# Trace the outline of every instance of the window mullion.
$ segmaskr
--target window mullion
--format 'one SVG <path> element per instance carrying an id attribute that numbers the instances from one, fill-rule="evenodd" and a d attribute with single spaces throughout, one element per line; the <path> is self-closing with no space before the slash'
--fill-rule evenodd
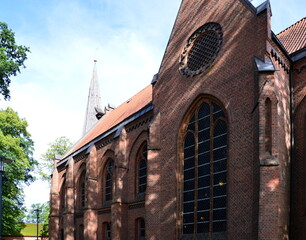
<path id="1" fill-rule="evenodd" d="M 210 237 L 213 231 L 213 185 L 214 181 L 213 172 L 213 135 L 213 107 L 211 103 L 210 104 L 210 208 L 209 213 L 210 213 L 209 232 Z"/>
<path id="2" fill-rule="evenodd" d="M 198 148 L 199 146 L 198 141 L 199 143 L 198 136 L 198 123 L 199 125 L 198 118 L 198 114 L 195 114 L 195 131 L 194 135 L 195 139 L 195 154 L 194 152 L 195 164 L 194 168 L 195 174 L 195 188 L 194 195 L 195 193 L 194 200 L 194 232 L 196 235 L 197 231 L 197 220 L 198 198 Z"/>

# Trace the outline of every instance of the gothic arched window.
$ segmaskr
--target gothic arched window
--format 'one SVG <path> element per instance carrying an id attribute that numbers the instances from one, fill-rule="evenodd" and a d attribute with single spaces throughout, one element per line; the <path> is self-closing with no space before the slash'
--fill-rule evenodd
<path id="1" fill-rule="evenodd" d="M 66 194 L 66 181 L 64 180 L 61 187 L 60 192 L 60 211 L 62 214 L 65 210 Z"/>
<path id="2" fill-rule="evenodd" d="M 80 197 L 79 195 L 80 206 L 82 209 L 85 208 L 86 194 L 86 189 L 85 178 L 86 174 L 84 170 L 80 176 L 79 189 L 79 193 Z"/>
<path id="3" fill-rule="evenodd" d="M 265 101 L 265 152 L 270 154 L 271 156 L 272 154 L 272 104 L 270 98 L 267 98 Z"/>
<path id="4" fill-rule="evenodd" d="M 114 161 L 112 159 L 108 159 L 108 161 L 105 167 L 105 188 L 104 195 L 105 201 L 110 201 L 112 198 L 112 189 L 113 177 L 114 165 Z"/>
<path id="5" fill-rule="evenodd" d="M 183 229 L 183 235 L 205 234 L 210 235 L 215 232 L 226 232 L 226 218 L 227 160 L 227 127 L 226 118 L 224 112 L 218 104 L 210 101 L 204 101 L 191 113 L 183 133 L 183 141 L 182 145 L 183 155 Z"/>
<path id="6" fill-rule="evenodd" d="M 139 151 L 137 159 L 138 159 L 137 164 L 138 162 L 138 170 L 137 189 L 138 187 L 137 192 L 139 194 L 143 193 L 146 191 L 147 179 L 147 144 L 143 144 L 140 151 Z"/>

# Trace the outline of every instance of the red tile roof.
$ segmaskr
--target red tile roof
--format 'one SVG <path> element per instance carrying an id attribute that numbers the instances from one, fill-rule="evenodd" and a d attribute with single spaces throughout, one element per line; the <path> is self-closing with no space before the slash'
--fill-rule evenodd
<path id="1" fill-rule="evenodd" d="M 114 127 L 133 114 L 137 112 L 147 105 L 152 102 L 152 85 L 149 85 L 144 89 L 122 104 L 102 117 L 97 124 L 82 137 L 65 155 L 65 157 L 71 154 L 79 149 L 100 135 Z"/>
<path id="2" fill-rule="evenodd" d="M 277 35 L 278 38 L 285 48 L 289 54 L 293 53 L 301 49 L 306 47 L 306 17 L 296 23 L 286 29 L 278 34 Z"/>

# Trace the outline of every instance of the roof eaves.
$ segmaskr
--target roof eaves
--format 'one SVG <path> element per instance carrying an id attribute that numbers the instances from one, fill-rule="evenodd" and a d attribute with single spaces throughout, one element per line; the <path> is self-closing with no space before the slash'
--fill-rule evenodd
<path id="1" fill-rule="evenodd" d="M 60 167 L 64 163 L 66 167 L 69 162 L 69 159 L 71 159 L 75 156 L 84 151 L 86 151 L 85 155 L 86 154 L 89 154 L 94 144 L 106 137 L 114 133 L 115 133 L 114 139 L 115 138 L 119 137 L 122 130 L 124 126 L 142 116 L 148 112 L 154 109 L 154 107 L 152 103 L 150 103 L 144 107 L 121 122 L 112 128 L 103 133 L 80 148 L 70 154 L 60 161 L 57 165 L 57 167 Z"/>
<path id="2" fill-rule="evenodd" d="M 283 45 L 274 33 L 272 30 L 272 39 L 284 54 L 291 62 L 292 60 L 289 54 Z"/>
<path id="3" fill-rule="evenodd" d="M 301 59 L 306 57 L 306 47 L 305 47 L 301 49 L 299 49 L 299 50 L 295 52 L 290 54 L 290 56 L 293 62 L 295 62 Z"/>

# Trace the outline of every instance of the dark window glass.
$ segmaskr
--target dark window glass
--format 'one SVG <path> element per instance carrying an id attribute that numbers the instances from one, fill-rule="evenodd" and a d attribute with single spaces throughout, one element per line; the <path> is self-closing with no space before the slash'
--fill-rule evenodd
<path id="1" fill-rule="evenodd" d="M 214 104 L 213 105 L 213 118 L 215 122 L 218 118 L 222 117 L 225 118 L 224 112 L 223 111 L 218 105 Z"/>
<path id="2" fill-rule="evenodd" d="M 189 132 L 186 136 L 185 138 L 184 145 L 184 153 L 188 153 L 185 155 L 184 162 L 184 177 L 185 183 L 184 181 L 183 209 L 183 229 L 184 233 L 188 233 L 193 229 L 194 215 L 194 201 L 195 179 L 195 168 L 194 161 L 195 141 L 193 133 Z"/>
<path id="3" fill-rule="evenodd" d="M 81 191 L 81 205 L 84 209 L 85 205 L 85 181 L 82 182 Z"/>
<path id="4" fill-rule="evenodd" d="M 192 191 L 184 191 L 183 198 L 184 196 L 184 202 L 193 201 L 194 199 L 194 190 L 190 190 Z"/>
<path id="5" fill-rule="evenodd" d="M 147 179 L 147 145 L 145 144 L 142 148 L 141 154 L 140 155 L 140 159 L 138 173 L 138 193 L 143 193 L 146 191 Z"/>
<path id="6" fill-rule="evenodd" d="M 195 117 L 194 114 L 190 121 L 188 125 L 188 126 L 187 130 L 195 131 Z"/>
<path id="7" fill-rule="evenodd" d="M 104 239 L 107 240 L 111 240 L 111 224 L 107 222 L 108 223 L 104 223 Z"/>
<path id="8" fill-rule="evenodd" d="M 81 208 L 84 208 L 85 207 L 86 193 L 85 177 L 85 176 L 86 175 L 84 171 L 81 175 L 80 182 L 80 202 Z"/>
<path id="9" fill-rule="evenodd" d="M 64 181 L 61 188 L 60 195 L 60 211 L 63 212 L 65 211 L 66 193 L 65 188 L 66 183 L 64 182 L 66 181 Z"/>
<path id="10" fill-rule="evenodd" d="M 139 227 L 140 225 L 140 232 L 139 230 L 140 234 L 140 239 L 139 240 L 146 238 L 145 237 L 145 223 L 144 219 L 141 219 L 140 222 Z"/>
<path id="11" fill-rule="evenodd" d="M 84 225 L 83 224 L 79 226 L 79 240 L 84 240 Z"/>
<path id="12" fill-rule="evenodd" d="M 270 98 L 267 98 L 265 102 L 265 151 L 270 154 L 272 153 L 272 106 Z"/>
<path id="13" fill-rule="evenodd" d="M 112 187 L 113 173 L 114 163 L 112 159 L 109 159 L 107 164 L 106 167 L 105 187 L 105 201 L 108 201 L 112 199 Z"/>
<path id="14" fill-rule="evenodd" d="M 183 175 L 184 179 L 183 186 L 183 235 L 199 233 L 206 233 L 226 231 L 226 213 L 227 161 L 227 125 L 225 121 L 225 116 L 224 112 L 216 103 L 205 102 L 197 109 L 190 119 L 183 144 L 184 160 Z"/>

